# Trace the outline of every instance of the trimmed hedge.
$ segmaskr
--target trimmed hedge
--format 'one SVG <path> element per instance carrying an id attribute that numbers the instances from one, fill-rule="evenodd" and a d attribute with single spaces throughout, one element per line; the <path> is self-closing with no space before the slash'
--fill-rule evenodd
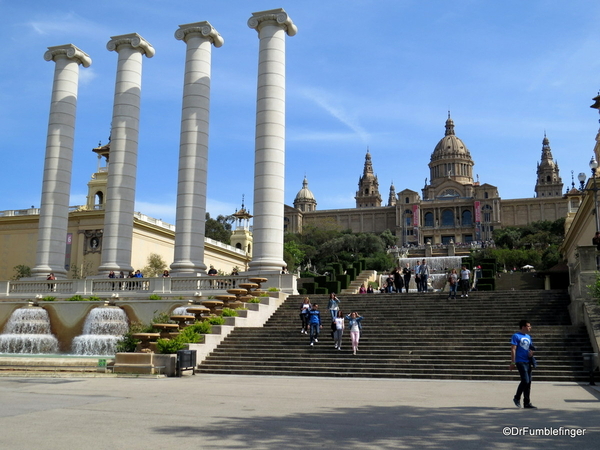
<path id="1" fill-rule="evenodd" d="M 336 278 L 336 279 L 340 284 L 340 290 L 348 288 L 348 287 L 350 284 L 350 279 L 349 275 L 343 274 L 345 275 L 338 275 Z M 340 291 L 335 291 L 338 292 Z"/>
<path id="2" fill-rule="evenodd" d="M 341 284 L 340 281 L 328 281 L 325 285 L 328 291 L 327 293 L 333 293 L 331 292 L 338 293 L 339 293 L 341 289 L 340 288 Z"/>
<path id="3" fill-rule="evenodd" d="M 313 282 L 305 282 L 304 284 L 303 282 L 303 287 L 306 291 L 306 294 L 315 294 L 318 287 L 318 284 Z"/>
<path id="4" fill-rule="evenodd" d="M 328 294 L 327 289 L 328 288 L 322 287 L 317 287 L 315 290 L 315 294 Z"/>
<path id="5" fill-rule="evenodd" d="M 346 269 L 346 275 L 350 277 L 350 281 L 352 281 L 356 278 L 357 274 L 357 272 L 355 268 L 354 267 L 350 267 Z"/>

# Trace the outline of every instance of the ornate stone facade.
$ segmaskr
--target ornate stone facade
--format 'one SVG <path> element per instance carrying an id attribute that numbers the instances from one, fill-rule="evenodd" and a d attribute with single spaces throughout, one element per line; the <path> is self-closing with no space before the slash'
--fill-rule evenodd
<path id="1" fill-rule="evenodd" d="M 286 207 L 285 214 L 286 232 L 301 232 L 304 225 L 332 222 L 344 229 L 350 229 L 355 232 L 381 232 L 388 229 L 395 233 L 398 245 L 416 244 L 420 245 L 429 241 L 433 244 L 460 243 L 491 240 L 494 229 L 509 226 L 519 226 L 542 220 L 555 220 L 568 214 L 568 198 L 561 193 L 563 188 L 557 163 L 553 161 L 548 138 L 544 136 L 541 161 L 538 165 L 536 189 L 537 197 L 502 200 L 497 186 L 473 180 L 473 162 L 470 151 L 461 139 L 456 136 L 453 121 L 449 114 L 445 126 L 445 134 L 435 147 L 429 163 L 429 174 L 421 193 L 407 188 L 397 193 L 391 184 L 387 206 L 381 206 L 381 198 L 370 152 L 366 155 L 363 172 L 359 180 L 359 189 L 356 194 L 356 208 L 347 209 L 303 211 L 294 204 L 295 208 Z"/>

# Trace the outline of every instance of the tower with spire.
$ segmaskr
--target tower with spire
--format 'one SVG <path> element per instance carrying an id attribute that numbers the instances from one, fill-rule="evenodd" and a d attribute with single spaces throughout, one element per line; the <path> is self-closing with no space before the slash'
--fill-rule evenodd
<path id="1" fill-rule="evenodd" d="M 376 207 L 380 207 L 382 203 L 382 199 L 379 190 L 379 185 L 377 177 L 374 173 L 372 164 L 371 155 L 368 149 L 367 150 L 364 166 L 363 175 L 359 178 L 358 187 L 355 198 L 357 208 Z"/>
<path id="2" fill-rule="evenodd" d="M 390 187 L 390 189 L 387 206 L 395 206 L 396 204 L 396 196 L 395 187 L 393 183 L 393 181 Z"/>
<path id="3" fill-rule="evenodd" d="M 537 164 L 537 179 L 535 189 L 536 197 L 558 197 L 562 196 L 563 186 L 562 180 L 559 174 L 559 170 L 558 163 L 554 161 L 551 150 L 549 141 L 545 133 L 544 134 L 542 149 L 541 162 Z"/>

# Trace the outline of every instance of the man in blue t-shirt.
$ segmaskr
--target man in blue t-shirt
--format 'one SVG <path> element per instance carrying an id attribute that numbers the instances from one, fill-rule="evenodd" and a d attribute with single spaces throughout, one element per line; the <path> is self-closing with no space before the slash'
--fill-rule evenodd
<path id="1" fill-rule="evenodd" d="M 512 371 L 515 367 L 518 369 L 521 381 L 517 389 L 516 395 L 513 399 L 514 404 L 520 409 L 520 400 L 522 393 L 524 402 L 523 408 L 533 409 L 537 408 L 531 404 L 530 397 L 532 367 L 531 358 L 533 358 L 533 345 L 531 337 L 528 333 L 531 331 L 531 325 L 526 319 L 519 322 L 520 331 L 512 335 L 511 343 L 511 359 L 510 370 Z"/>
<path id="2" fill-rule="evenodd" d="M 308 323 L 310 331 L 310 346 L 314 346 L 314 343 L 318 342 L 318 336 L 321 328 L 322 328 L 319 308 L 318 304 L 314 304 L 310 311 L 308 313 Z"/>

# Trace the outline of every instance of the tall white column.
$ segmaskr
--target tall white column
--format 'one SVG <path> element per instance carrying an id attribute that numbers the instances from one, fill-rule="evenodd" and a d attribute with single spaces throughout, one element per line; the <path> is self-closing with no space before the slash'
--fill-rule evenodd
<path id="1" fill-rule="evenodd" d="M 249 27 L 257 30 L 260 39 L 259 50 L 255 150 L 254 211 L 253 232 L 254 248 L 252 261 L 249 265 L 249 271 L 255 273 L 279 273 L 285 263 L 283 258 L 284 210 L 285 140 L 285 35 L 294 36 L 298 30 L 283 8 L 254 13 L 248 22 Z"/>
<path id="2" fill-rule="evenodd" d="M 176 39 L 186 42 L 186 55 L 180 140 L 176 219 L 176 228 L 174 254 L 174 261 L 171 267 L 171 275 L 195 275 L 206 272 L 204 261 L 204 248 L 207 178 L 210 92 L 211 62 L 211 46 L 221 47 L 223 43 L 222 37 L 207 21 L 180 26 L 175 33 Z"/>
<path id="3" fill-rule="evenodd" d="M 55 66 L 47 138 L 42 190 L 36 260 L 36 265 L 32 270 L 33 277 L 45 279 L 51 271 L 58 278 L 66 278 L 68 269 L 65 265 L 65 256 L 72 168 L 75 122 L 79 74 L 79 64 L 88 67 L 92 64 L 90 57 L 73 44 L 50 47 L 43 57 L 47 61 L 55 61 Z"/>
<path id="4" fill-rule="evenodd" d="M 111 132 L 111 139 L 108 172 L 107 196 L 105 204 L 105 217 L 101 265 L 98 270 L 100 275 L 105 275 L 112 271 L 132 271 L 131 261 L 137 163 L 140 99 L 143 55 L 151 58 L 155 53 L 154 47 L 136 33 L 126 35 L 113 36 L 107 44 L 107 50 L 118 52 L 118 58 Z"/>

